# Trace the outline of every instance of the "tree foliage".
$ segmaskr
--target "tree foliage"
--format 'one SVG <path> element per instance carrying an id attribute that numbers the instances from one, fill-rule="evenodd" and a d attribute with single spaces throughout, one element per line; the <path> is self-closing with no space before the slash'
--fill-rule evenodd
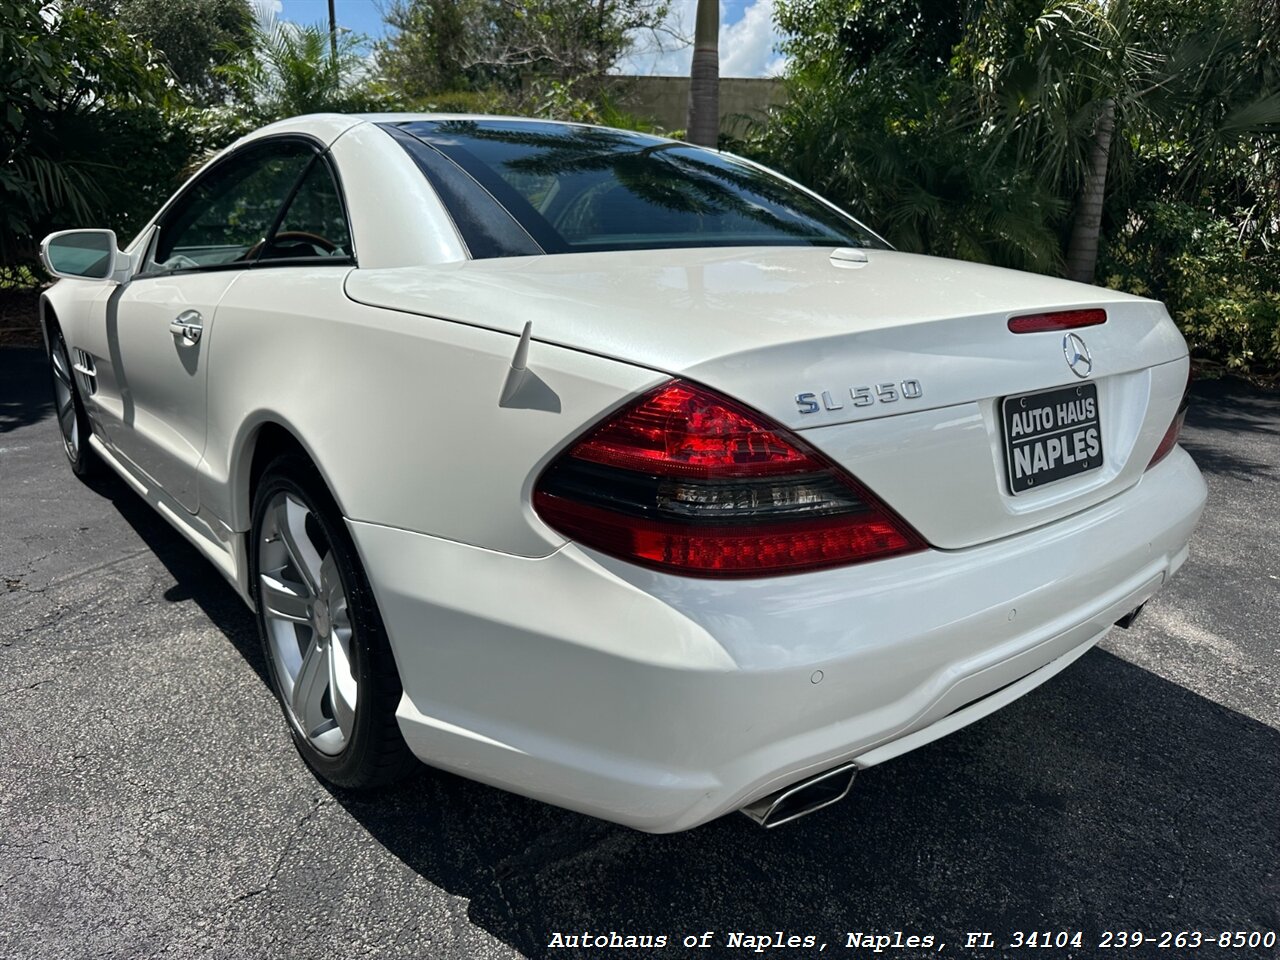
<path id="1" fill-rule="evenodd" d="M 0 53 L 7 72 L 0 99 L 0 281 L 34 265 L 39 237 L 55 229 L 79 226 L 110 226 L 124 237 L 142 224 L 196 164 L 249 130 L 286 116 L 325 111 L 363 112 L 407 107 L 405 91 L 431 92 L 434 106 L 485 112 L 519 111 L 626 126 L 637 125 L 584 82 L 606 70 L 630 45 L 634 31 L 661 27 L 668 0 L 593 0 L 587 5 L 558 0 L 463 0 L 429 3 L 403 0 L 404 31 L 380 61 L 405 67 L 400 91 L 385 83 L 364 39 L 340 32 L 335 57 L 325 27 L 279 23 L 266 30 L 250 20 L 247 0 L 60 0 L 42 5 L 26 0 L 0 0 Z M 430 30 L 411 29 L 425 15 Z M 441 33 L 450 21 L 462 32 Z M 426 80 L 413 79 L 425 63 Z"/>
<path id="2" fill-rule="evenodd" d="M 888 0 L 841 2 L 834 0 L 787 0 L 776 8 L 776 20 L 782 32 L 790 36 L 788 52 L 806 67 L 820 62 L 845 75 L 861 74 L 874 64 L 882 72 L 877 75 L 885 79 L 904 73 L 936 75 L 945 71 L 955 46 L 961 41 L 968 26 L 982 8 L 981 0 Z"/>
<path id="3" fill-rule="evenodd" d="M 1280 369 L 1280 0 L 778 0 L 776 15 L 787 40 L 789 104 L 770 115 L 744 147 L 859 213 L 902 248 L 1054 273 L 1097 268 L 1098 281 L 1166 300 L 1196 350 L 1234 370 Z M 0 0 L 0 227 L 0 271 L 32 263 L 40 235 L 63 226 L 108 226 L 127 236 L 163 201 L 192 162 L 262 123 L 299 113 L 407 108 L 523 113 L 623 126 L 638 125 L 605 97 L 597 83 L 644 33 L 662 34 L 672 0 L 392 0 L 386 12 L 394 32 L 371 51 L 363 39 L 341 33 L 334 57 L 325 27 L 254 27 L 246 0 Z"/>
<path id="4" fill-rule="evenodd" d="M 218 76 L 216 68 L 236 58 L 241 50 L 251 46 L 255 22 L 253 10 L 247 0 L 75 0 L 78 4 L 114 21 L 127 33 L 147 42 L 166 63 L 188 98 L 201 105 L 218 103 L 226 93 L 225 85 Z"/>
<path id="5" fill-rule="evenodd" d="M 529 85 L 552 84 L 580 86 L 608 71 L 630 47 L 637 32 L 663 30 L 672 0 L 423 0 L 392 0 L 385 16 L 394 33 L 377 47 L 378 68 L 395 90 L 412 103 L 450 93 L 499 89 L 512 94 Z"/>
<path id="6" fill-rule="evenodd" d="M 1252 249 L 1240 242 L 1239 222 L 1184 201 L 1148 200 L 1139 202 L 1134 216 L 1119 227 L 1103 255 L 1099 281 L 1137 294 L 1162 298 L 1178 322 L 1194 354 L 1231 372 L 1280 373 L 1280 251 Z"/>
<path id="7" fill-rule="evenodd" d="M 1194 270 L 1162 273 L 1145 266 L 1168 247 L 1168 222 L 1196 223 L 1217 248 L 1212 262 L 1272 264 L 1226 271 L 1236 279 L 1207 298 L 1220 305 L 1247 289 L 1264 299 L 1278 288 L 1271 251 L 1280 229 L 1280 94 L 1275 57 L 1280 4 L 1271 0 L 781 0 L 776 16 L 788 39 L 790 102 L 762 124 L 752 146 L 768 159 L 862 214 L 903 248 L 1055 273 L 1071 271 L 1093 280 L 1095 253 L 1102 249 L 1103 279 L 1167 299 L 1191 330 L 1191 287 L 1206 293 Z M 1230 337 L 1191 338 L 1212 353 L 1226 348 Z M 1234 310 L 1238 318 L 1271 315 L 1257 304 Z M 1248 355 L 1274 364 L 1280 357 L 1254 344 Z M 1198 329 L 1228 327 L 1207 320 L 1199 310 Z"/>
<path id="8" fill-rule="evenodd" d="M 409 99 L 416 100 L 443 92 L 471 91 L 483 87 L 489 78 L 468 53 L 468 29 L 479 17 L 480 3 L 475 0 L 439 0 L 432 2 L 417 0 L 395 0 L 387 11 L 387 21 L 394 31 L 391 37 L 379 44 L 377 55 L 379 67 L 389 81 Z"/>
<path id="9" fill-rule="evenodd" d="M 778 25 L 792 35 L 785 48 L 792 60 L 787 76 L 790 100 L 760 131 L 756 147 L 771 161 L 857 212 L 903 248 L 1051 272 L 1059 266 L 1061 253 L 1055 222 L 1063 204 L 1030 170 L 1020 167 L 1015 158 L 988 151 L 989 132 L 966 84 L 952 66 L 953 51 L 976 16 L 971 8 L 938 0 L 887 0 L 883 3 L 851 4 L 833 0 L 793 0 L 778 4 Z"/>
<path id="10" fill-rule="evenodd" d="M 54 229 L 88 225 L 107 226 L 124 233 L 137 227 L 168 191 L 191 150 L 184 131 L 170 126 L 165 111 L 175 94 L 173 76 L 146 45 L 140 45 L 115 24 L 93 11 L 74 6 L 42 9 L 23 0 L 0 0 L 0 51 L 12 78 L 0 88 L 0 266 L 6 271 L 33 263 L 39 236 Z"/>
<path id="11" fill-rule="evenodd" d="M 216 75 L 230 87 L 229 111 L 249 129 L 285 117 L 321 112 L 364 112 L 385 109 L 391 104 L 385 86 L 368 70 L 366 38 L 340 31 L 332 47 L 328 28 L 317 25 L 280 24 L 254 30 L 251 45 L 232 61 L 217 68 Z"/>

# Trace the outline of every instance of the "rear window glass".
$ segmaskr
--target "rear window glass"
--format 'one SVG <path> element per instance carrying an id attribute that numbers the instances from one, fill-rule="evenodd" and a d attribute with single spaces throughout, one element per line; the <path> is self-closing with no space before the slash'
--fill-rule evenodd
<path id="1" fill-rule="evenodd" d="M 690 247 L 785 245 L 842 246 L 883 246 L 875 236 L 849 217 L 781 179 L 739 160 L 684 144 L 628 132 L 554 123 L 488 120 L 414 121 L 397 126 L 415 139 L 396 137 L 412 153 L 428 150 L 450 161 L 467 174 L 471 190 L 488 193 L 487 201 L 512 218 L 543 251 L 550 253 Z M 431 175 L 432 165 L 419 156 L 419 165 L 433 181 L 466 239 L 468 217 L 474 220 L 475 200 Z M 522 251 L 493 251 L 491 247 L 472 256 L 513 255 Z"/>

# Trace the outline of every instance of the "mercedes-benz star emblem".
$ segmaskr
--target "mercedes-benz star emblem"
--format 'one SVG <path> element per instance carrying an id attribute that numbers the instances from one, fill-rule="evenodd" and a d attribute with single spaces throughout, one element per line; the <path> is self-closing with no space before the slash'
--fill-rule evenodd
<path id="1" fill-rule="evenodd" d="M 1070 333 L 1063 337 L 1063 350 L 1066 361 L 1072 372 L 1081 378 L 1086 378 L 1090 375 L 1092 368 L 1092 360 L 1089 350 L 1080 336 L 1074 333 Z"/>

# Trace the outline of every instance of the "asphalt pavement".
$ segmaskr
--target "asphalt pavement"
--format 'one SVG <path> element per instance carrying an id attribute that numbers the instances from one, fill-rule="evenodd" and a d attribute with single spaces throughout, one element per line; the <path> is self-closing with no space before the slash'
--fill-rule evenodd
<path id="1" fill-rule="evenodd" d="M 1099 946 L 1109 930 L 1157 937 L 1123 956 L 1275 957 L 1277 949 L 1158 949 L 1162 932 L 1280 931 L 1280 398 L 1231 381 L 1198 383 L 1184 441 L 1205 472 L 1211 498 L 1188 563 L 1130 632 L 1117 630 L 1070 669 L 1018 702 L 966 730 L 861 775 L 845 803 L 769 833 L 736 814 L 686 834 L 651 837 L 427 769 L 378 798 L 352 797 L 319 784 L 297 756 L 269 691 L 251 614 L 213 568 L 120 480 L 81 484 L 64 463 L 40 351 L 0 349 L 0 958 L 18 958 L 682 956 L 726 955 L 730 934 L 814 936 L 815 947 L 737 949 L 743 956 L 854 956 L 924 957 L 923 947 L 848 948 L 850 933 L 931 937 L 944 956 L 1095 957 L 1117 953 Z M 665 949 L 550 947 L 561 936 L 666 936 Z M 1011 950 L 1019 932 L 1083 934 L 1079 948 Z M 968 933 L 989 933 L 995 948 L 981 952 L 964 947 Z M 681 945 L 712 930 L 706 951 Z"/>

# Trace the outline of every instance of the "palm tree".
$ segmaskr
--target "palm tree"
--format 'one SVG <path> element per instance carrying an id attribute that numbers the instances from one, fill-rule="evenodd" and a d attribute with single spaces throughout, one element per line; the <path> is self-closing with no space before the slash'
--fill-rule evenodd
<path id="1" fill-rule="evenodd" d="M 686 135 L 689 142 L 704 146 L 715 147 L 718 141 L 719 129 L 719 64 L 718 60 L 719 20 L 718 0 L 698 0 L 693 53 L 691 67 L 688 129 Z"/>
<path id="2" fill-rule="evenodd" d="M 1188 178 L 1229 144 L 1275 129 L 1280 122 L 1280 95 L 1245 83 L 1237 66 L 1248 39 L 1246 23 L 1228 7 L 1207 6 L 1192 15 L 1213 12 L 1171 44 L 1167 18 L 1150 16 L 1146 4 L 1133 0 L 1055 0 L 1005 49 L 971 50 L 974 64 L 1001 63 L 986 74 L 978 70 L 980 110 L 1002 134 L 993 140 L 994 156 L 1012 148 L 1019 168 L 1036 170 L 1051 192 L 1072 204 L 1065 259 L 1067 278 L 1084 282 L 1094 281 L 1108 181 L 1132 155 L 1133 142 L 1178 144 L 1183 175 Z M 1010 12 L 1022 6 L 1021 0 L 991 3 L 984 14 L 987 41 L 1002 30 L 998 23 L 1017 24 Z"/>
<path id="3" fill-rule="evenodd" d="M 347 33 L 333 33 L 318 25 L 279 24 L 256 32 L 252 48 L 238 60 L 216 69 L 237 93 L 243 104 L 237 113 L 255 124 L 302 114 L 328 111 L 351 112 L 375 110 L 386 105 L 387 95 L 383 85 L 370 74 L 363 38 Z"/>
<path id="4" fill-rule="evenodd" d="M 1109 169 L 1113 166 L 1112 147 L 1118 125 L 1131 125 L 1144 107 L 1141 91 L 1155 85 L 1162 59 L 1144 43 L 1130 0 L 1059 0 L 1048 4 L 1024 31 L 1010 14 L 1024 4 L 1019 0 L 990 4 L 970 37 L 968 53 L 979 66 L 975 74 L 978 114 L 987 118 L 997 134 L 991 141 L 992 157 L 1012 157 L 1017 168 L 1035 171 L 1050 192 L 1070 204 L 1070 232 L 1064 259 L 1068 278 L 1091 283 L 1095 270 Z"/>
<path id="5" fill-rule="evenodd" d="M 1107 175 L 1115 126 L 1115 100 L 1107 97 L 1099 104 L 1079 199 L 1074 215 L 1071 233 L 1066 253 L 1066 275 L 1068 279 L 1087 283 L 1092 282 L 1095 274 L 1100 237 Z"/>

